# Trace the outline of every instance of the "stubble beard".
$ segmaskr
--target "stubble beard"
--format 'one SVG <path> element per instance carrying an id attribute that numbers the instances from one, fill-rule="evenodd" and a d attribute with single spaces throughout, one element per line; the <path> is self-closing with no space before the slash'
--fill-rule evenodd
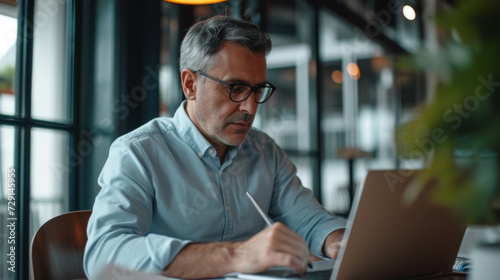
<path id="1" fill-rule="evenodd" d="M 253 123 L 255 115 L 251 114 L 247 114 L 243 113 L 230 115 L 224 122 L 222 125 L 218 125 L 218 123 L 212 123 L 211 125 L 205 116 L 217 116 L 217 112 L 212 109 L 210 111 L 206 111 L 202 109 L 203 110 L 194 110 L 194 114 L 204 131 L 202 133 L 206 139 L 213 145 L 215 145 L 211 142 L 216 142 L 215 144 L 220 145 L 233 146 L 239 146 L 244 142 Z M 233 122 L 246 122 L 250 123 L 248 129 L 239 130 L 235 133 L 241 134 L 245 134 L 243 139 L 237 142 L 235 141 L 231 141 L 228 137 L 224 137 L 223 134 L 225 128 Z M 202 93 L 206 98 L 206 90 L 203 86 Z"/>
<path id="2" fill-rule="evenodd" d="M 254 116 L 250 114 L 233 114 L 225 121 L 223 125 L 218 125 L 210 124 L 203 116 L 203 114 L 199 114 L 198 110 L 195 114 L 201 126 L 205 128 L 204 135 L 210 142 L 215 142 L 220 145 L 220 144 L 228 146 L 239 146 L 244 142 L 253 123 Z M 244 134 L 243 139 L 235 141 L 230 139 L 230 137 L 225 137 L 223 133 L 225 128 L 233 122 L 239 122 L 249 122 L 250 124 L 248 129 L 241 130 L 237 130 L 234 134 Z M 213 113 L 212 111 L 207 113 Z M 211 143 L 212 145 L 215 143 Z"/>

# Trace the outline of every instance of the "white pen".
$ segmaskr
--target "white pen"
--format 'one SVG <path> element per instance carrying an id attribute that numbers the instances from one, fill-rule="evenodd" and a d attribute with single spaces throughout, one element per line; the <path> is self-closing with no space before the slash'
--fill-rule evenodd
<path id="1" fill-rule="evenodd" d="M 254 206 L 265 221 L 268 225 L 268 226 L 272 226 L 273 223 L 269 216 L 264 212 L 260 206 L 249 192 L 246 192 L 246 194 L 251 201 Z"/>
<path id="2" fill-rule="evenodd" d="M 246 194 L 263 219 L 264 219 L 268 226 L 272 226 L 273 223 L 269 216 L 266 214 L 260 206 L 249 192 L 246 192 Z M 312 268 L 312 263 L 310 262 L 308 262 L 308 267 L 311 268 Z"/>

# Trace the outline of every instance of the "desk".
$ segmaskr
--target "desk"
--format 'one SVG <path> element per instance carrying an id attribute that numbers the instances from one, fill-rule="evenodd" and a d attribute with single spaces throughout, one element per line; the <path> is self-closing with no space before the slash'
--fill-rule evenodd
<path id="1" fill-rule="evenodd" d="M 104 268 L 103 272 L 94 280 L 103 280 L 116 279 L 121 280 L 130 279 L 153 280 L 172 280 L 176 278 L 163 277 L 165 276 L 147 274 L 142 272 L 135 272 L 114 266 L 109 265 Z M 442 276 L 423 278 L 418 278 L 419 280 L 422 279 L 451 280 L 466 280 L 466 274 L 451 274 Z M 218 279 L 222 280 L 229 279 L 239 279 L 237 278 L 227 277 L 229 278 L 217 278 L 212 280 Z M 283 278 L 274 278 L 277 279 L 285 279 Z M 405 278 L 405 280 L 409 280 L 410 279 Z"/>
<path id="2" fill-rule="evenodd" d="M 426 278 L 426 279 L 430 279 L 447 280 L 465 280 L 467 276 L 466 274 L 454 274 L 452 275 L 447 275 L 435 277 L 430 278 Z"/>

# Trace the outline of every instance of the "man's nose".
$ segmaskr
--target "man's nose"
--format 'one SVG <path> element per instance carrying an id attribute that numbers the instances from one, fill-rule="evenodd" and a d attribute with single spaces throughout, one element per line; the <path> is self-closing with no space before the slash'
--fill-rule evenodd
<path id="1" fill-rule="evenodd" d="M 240 103 L 240 111 L 251 114 L 255 115 L 258 105 L 255 101 L 255 94 L 253 91 L 248 97 L 247 99 Z"/>

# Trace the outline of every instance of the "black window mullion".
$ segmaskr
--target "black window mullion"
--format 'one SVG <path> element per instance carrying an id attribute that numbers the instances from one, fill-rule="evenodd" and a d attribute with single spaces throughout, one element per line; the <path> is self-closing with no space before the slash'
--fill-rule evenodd
<path id="1" fill-rule="evenodd" d="M 17 128 L 16 135 L 16 158 L 15 160 L 17 181 L 16 196 L 19 200 L 17 234 L 16 248 L 18 258 L 16 262 L 18 267 L 16 273 L 17 271 L 16 279 L 29 279 L 29 259 L 30 237 L 30 162 L 31 128 L 29 123 Z"/>
<path id="2" fill-rule="evenodd" d="M 64 123 L 53 122 L 49 121 L 34 119 L 29 120 L 27 119 L 14 116 L 0 115 L 0 123 L 3 125 L 10 125 L 18 127 L 20 126 L 24 126 L 28 124 L 33 127 L 46 128 L 60 130 L 73 131 L 73 125 Z"/>
<path id="3" fill-rule="evenodd" d="M 73 0 L 69 0 L 67 4 L 67 15 L 66 19 L 67 29 L 66 35 L 67 49 L 66 58 L 67 64 L 67 83 L 68 105 L 68 118 L 71 124 L 68 144 L 71 150 L 75 151 L 79 141 L 78 132 L 80 130 L 78 124 L 79 124 L 78 119 L 79 112 L 76 100 L 76 84 L 78 84 L 77 80 L 79 76 L 75 61 L 78 56 L 77 50 L 78 50 L 77 36 L 76 19 L 77 14 L 76 7 L 80 1 Z M 67 158 L 69 168 L 71 172 L 69 172 L 68 201 L 68 210 L 71 211 L 80 210 L 80 206 L 77 199 L 78 197 L 77 192 L 78 188 L 77 184 L 78 172 L 78 166 L 71 166 L 71 161 Z"/>
<path id="4" fill-rule="evenodd" d="M 313 37 L 311 46 L 312 52 L 312 60 L 315 61 L 315 74 L 314 81 L 310 81 L 314 84 L 315 88 L 310 98 L 312 103 L 311 110 L 313 112 L 311 116 L 311 125 L 313 128 L 314 134 L 314 149 L 317 153 L 316 157 L 314 157 L 313 184 L 316 188 L 313 189 L 313 193 L 318 201 L 323 205 L 323 195 L 322 191 L 323 189 L 322 182 L 324 157 L 324 153 L 322 151 L 324 143 L 322 127 L 322 118 L 323 110 L 321 97 L 322 89 L 322 62 L 320 56 L 320 51 L 319 49 L 320 43 L 319 39 L 320 35 L 320 22 L 319 5 L 314 3 L 309 5 L 311 5 L 313 10 L 313 15 L 308 19 L 312 20 L 312 28 L 311 32 Z"/>
<path id="5" fill-rule="evenodd" d="M 15 162 L 17 179 L 16 196 L 19 200 L 18 202 L 17 238 L 16 244 L 17 262 L 16 279 L 29 279 L 30 217 L 30 161 L 31 127 L 30 123 L 31 117 L 31 94 L 32 76 L 33 44 L 34 0 L 18 1 L 18 27 L 15 84 L 16 102 L 16 111 L 17 115 L 26 120 L 23 125 L 17 127 L 16 140 Z"/>

